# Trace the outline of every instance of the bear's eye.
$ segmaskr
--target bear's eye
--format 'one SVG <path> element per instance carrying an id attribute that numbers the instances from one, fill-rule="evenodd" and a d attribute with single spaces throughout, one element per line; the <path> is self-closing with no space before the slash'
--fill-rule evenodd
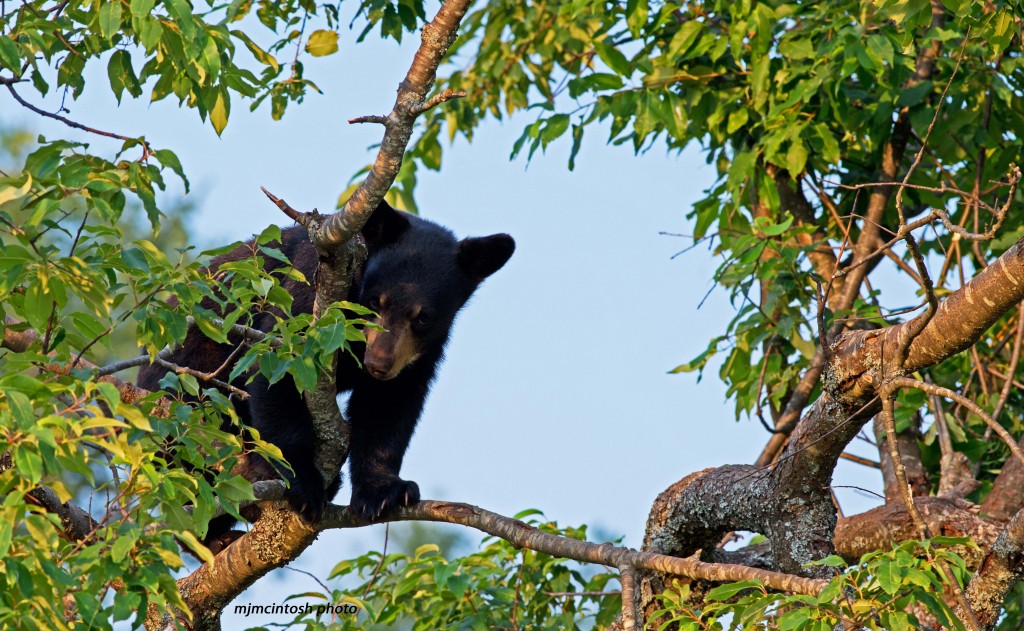
<path id="1" fill-rule="evenodd" d="M 374 311 L 379 312 L 381 305 L 381 301 L 379 297 L 372 297 L 368 302 L 366 306 Z"/>
<path id="2" fill-rule="evenodd" d="M 421 328 L 426 326 L 430 324 L 431 320 L 430 316 L 426 312 L 422 312 L 416 316 L 413 322 L 416 326 Z"/>

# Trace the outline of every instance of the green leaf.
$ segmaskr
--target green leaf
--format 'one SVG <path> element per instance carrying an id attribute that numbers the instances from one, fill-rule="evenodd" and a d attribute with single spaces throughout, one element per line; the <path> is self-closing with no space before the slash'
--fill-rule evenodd
<path id="1" fill-rule="evenodd" d="M 0 64 L 5 68 L 10 69 L 17 77 L 20 73 L 20 69 L 21 63 L 18 48 L 15 42 L 10 38 L 0 34 Z"/>
<path id="2" fill-rule="evenodd" d="M 305 50 L 315 57 L 320 57 L 329 55 L 338 51 L 338 32 L 331 30 L 317 30 L 311 34 L 307 43 Z"/>
<path id="3" fill-rule="evenodd" d="M 786 156 L 786 168 L 793 176 L 797 176 L 803 172 L 808 155 L 806 147 L 798 139 L 792 142 Z"/>
<path id="4" fill-rule="evenodd" d="M 695 20 L 690 20 L 682 25 L 673 37 L 669 44 L 666 52 L 670 59 L 672 59 L 682 56 L 692 45 L 697 39 L 702 29 L 703 24 Z M 767 56 L 763 59 L 767 61 Z"/>
<path id="5" fill-rule="evenodd" d="M 882 559 L 879 564 L 876 571 L 876 576 L 880 587 L 888 594 L 895 594 L 901 584 L 902 570 L 898 563 L 886 559 Z"/>
<path id="6" fill-rule="evenodd" d="M 22 444 L 15 449 L 14 454 L 14 458 L 17 469 L 26 480 L 31 484 L 37 484 L 41 481 L 43 471 L 42 458 L 36 446 L 27 444 Z"/>
<path id="7" fill-rule="evenodd" d="M 727 125 L 727 133 L 731 135 L 745 126 L 748 121 L 749 116 L 747 108 L 741 108 L 730 113 Z"/>
<path id="8" fill-rule="evenodd" d="M 568 167 L 570 171 L 573 171 L 575 166 L 575 159 L 580 149 L 583 136 L 583 125 L 573 125 L 572 132 L 573 141 L 568 161 Z"/>
<path id="9" fill-rule="evenodd" d="M 164 519 L 171 528 L 180 533 L 187 532 L 192 526 L 192 519 L 181 504 L 177 503 L 173 501 L 163 503 L 162 508 L 164 512 Z"/>
<path id="10" fill-rule="evenodd" d="M 179 159 L 176 154 L 169 150 L 165 149 L 159 149 L 154 151 L 154 155 L 163 166 L 171 169 L 182 181 L 184 185 L 186 194 L 189 192 L 189 181 L 184 172 Z"/>
<path id="11" fill-rule="evenodd" d="M 917 83 L 914 85 L 901 91 L 898 99 L 897 104 L 901 106 L 913 106 L 922 102 L 933 90 L 933 85 L 931 81 L 926 80 Z"/>
<path id="12" fill-rule="evenodd" d="M 997 52 L 1001 51 L 1007 47 L 1017 31 L 1016 23 L 1011 11 L 1005 9 L 995 13 L 991 23 L 992 27 L 992 34 L 989 40 L 991 44 Z"/>
<path id="13" fill-rule="evenodd" d="M 155 5 L 155 0 L 131 0 L 129 8 L 132 16 L 140 18 L 149 16 Z"/>
<path id="14" fill-rule="evenodd" d="M 110 1 L 102 2 L 98 15 L 100 31 L 104 38 L 111 39 L 115 34 L 119 32 L 121 27 L 122 7 L 119 1 Z"/>
<path id="15" fill-rule="evenodd" d="M 121 563 L 125 559 L 127 555 L 134 547 L 136 542 L 136 538 L 126 533 L 117 536 L 111 547 L 111 559 L 117 563 Z"/>
<path id="16" fill-rule="evenodd" d="M 612 45 L 602 40 L 594 42 L 594 48 L 601 60 L 615 73 L 625 78 L 629 78 L 633 72 L 633 68 L 625 55 Z"/>
<path id="17" fill-rule="evenodd" d="M 721 601 L 730 599 L 744 590 L 751 589 L 759 589 L 761 586 L 761 582 L 756 580 L 748 580 L 734 583 L 722 585 L 711 590 L 707 595 L 706 600 L 711 601 Z"/>
<path id="18" fill-rule="evenodd" d="M 828 164 L 835 165 L 839 163 L 841 157 L 839 145 L 834 136 L 825 124 L 816 124 L 814 129 L 822 143 L 822 156 Z"/>
<path id="19" fill-rule="evenodd" d="M 558 114 L 548 119 L 541 133 L 540 137 L 542 141 L 542 145 L 546 148 L 549 143 L 562 135 L 568 128 L 570 123 L 568 114 Z"/>
<path id="20" fill-rule="evenodd" d="M 45 330 L 55 303 L 53 296 L 47 290 L 42 282 L 32 282 L 26 290 L 24 303 L 25 317 L 34 328 L 40 331 Z"/>
<path id="21" fill-rule="evenodd" d="M 140 24 L 138 34 L 140 42 L 148 53 L 154 51 L 163 34 L 163 27 L 158 19 L 147 16 L 140 18 Z M 154 88 L 154 101 L 157 97 L 157 88 Z"/>
<path id="22" fill-rule="evenodd" d="M 646 24 L 649 12 L 648 0 L 627 0 L 626 11 L 626 17 L 627 25 L 634 37 L 639 37 L 645 24 Z"/>

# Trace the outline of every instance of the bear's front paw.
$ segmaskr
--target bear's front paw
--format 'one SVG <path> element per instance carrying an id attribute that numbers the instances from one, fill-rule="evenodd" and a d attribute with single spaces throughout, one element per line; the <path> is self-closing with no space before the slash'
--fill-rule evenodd
<path id="1" fill-rule="evenodd" d="M 353 482 L 353 489 L 350 509 L 365 520 L 374 521 L 386 516 L 403 507 L 414 505 L 420 501 L 420 494 L 418 486 L 415 482 L 395 478 L 390 480 L 382 480 L 359 484 Z"/>

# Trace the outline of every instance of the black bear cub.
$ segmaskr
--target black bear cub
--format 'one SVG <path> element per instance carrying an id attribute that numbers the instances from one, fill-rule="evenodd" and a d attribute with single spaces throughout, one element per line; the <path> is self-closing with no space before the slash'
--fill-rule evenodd
<path id="1" fill-rule="evenodd" d="M 457 240 L 447 228 L 381 204 L 362 231 L 368 250 L 367 260 L 357 275 L 349 298 L 374 310 L 384 331 L 367 331 L 367 343 L 355 353 L 362 356 L 362 366 L 346 353 L 338 356 L 337 391 L 351 392 L 346 417 L 351 425 L 350 464 L 352 491 L 351 508 L 369 521 L 419 501 L 418 484 L 398 477 L 402 461 L 444 352 L 453 321 L 480 283 L 507 263 L 516 245 L 508 234 Z M 263 458 L 250 458 L 243 473 L 251 480 L 284 477 L 289 484 L 289 502 L 308 519 L 315 520 L 340 488 L 340 471 L 326 483 L 314 464 L 315 437 L 310 413 L 289 376 L 271 386 L 259 375 L 248 386 L 241 377 L 235 385 L 246 389 L 250 396 L 248 405 L 237 405 L 240 418 L 258 430 L 262 438 L 278 447 L 294 471 L 275 472 Z M 215 370 L 227 360 L 234 347 L 213 342 L 193 327 L 169 361 L 205 372 Z M 280 248 L 311 283 L 319 261 L 303 227 L 283 229 Z M 281 284 L 294 296 L 293 313 L 311 313 L 315 288 L 285 277 Z M 155 365 L 147 365 L 139 374 L 139 386 L 153 391 L 167 370 Z M 234 521 L 228 516 L 211 521 L 207 542 L 225 534 Z M 242 246 L 211 261 L 211 270 L 225 262 L 252 256 L 248 246 Z M 269 313 L 256 317 L 256 327 L 268 331 L 275 321 Z M 264 267 L 270 272 L 282 265 L 274 259 L 264 258 Z"/>

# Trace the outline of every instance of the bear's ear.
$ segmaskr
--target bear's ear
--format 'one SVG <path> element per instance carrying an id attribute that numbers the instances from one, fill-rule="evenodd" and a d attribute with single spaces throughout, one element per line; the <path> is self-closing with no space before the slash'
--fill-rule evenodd
<path id="1" fill-rule="evenodd" d="M 395 210 L 383 199 L 374 211 L 361 231 L 369 249 L 377 249 L 395 241 L 410 225 L 407 217 L 400 211 Z"/>
<path id="2" fill-rule="evenodd" d="M 514 252 L 515 243 L 512 237 L 506 234 L 497 234 L 486 237 L 466 238 L 457 244 L 457 262 L 460 268 L 469 276 L 478 282 L 483 280 L 504 266 Z"/>

